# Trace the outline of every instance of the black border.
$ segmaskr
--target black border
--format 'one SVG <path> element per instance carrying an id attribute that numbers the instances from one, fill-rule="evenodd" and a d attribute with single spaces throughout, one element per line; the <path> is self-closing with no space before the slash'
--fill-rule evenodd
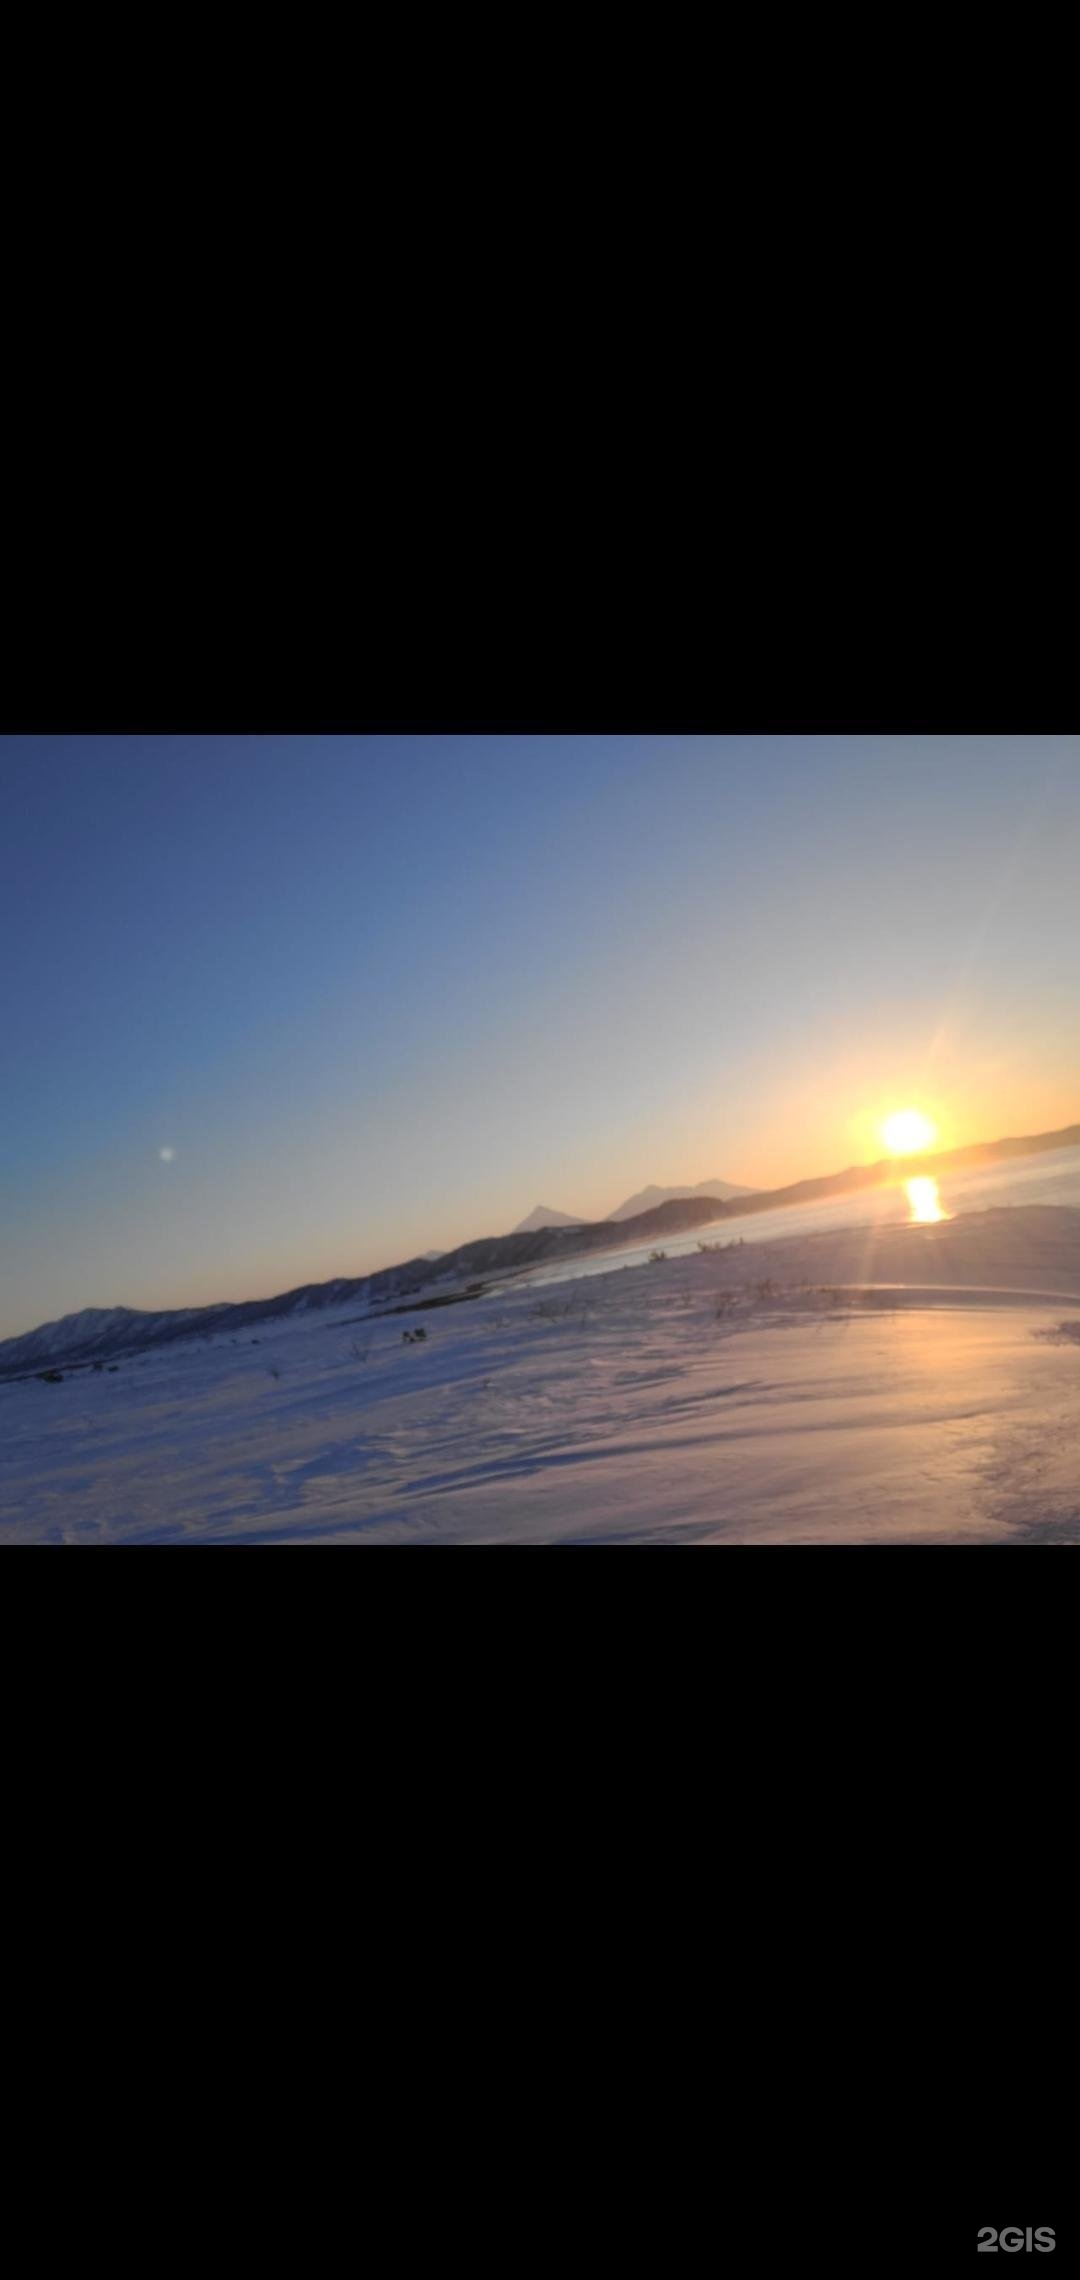
<path id="1" fill-rule="evenodd" d="M 585 455 L 453 467 L 417 466 L 416 440 L 397 449 L 385 438 L 361 470 L 313 459 L 298 482 L 251 446 L 243 457 L 157 451 L 140 486 L 130 465 L 64 497 L 30 496 L 7 532 L 0 732 L 694 733 L 1068 733 L 1076 728 L 1075 581 L 1061 518 L 1029 528 L 986 489 L 958 492 L 954 469 L 829 467 L 802 484 L 744 436 L 723 475 L 671 464 L 666 484 L 629 461 L 598 471 Z"/>

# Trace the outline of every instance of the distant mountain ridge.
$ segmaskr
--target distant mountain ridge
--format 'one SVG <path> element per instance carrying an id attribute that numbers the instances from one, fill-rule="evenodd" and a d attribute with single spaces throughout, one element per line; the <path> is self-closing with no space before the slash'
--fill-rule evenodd
<path id="1" fill-rule="evenodd" d="M 740 1195 L 674 1198 L 634 1218 L 554 1226 L 467 1242 L 435 1262 L 423 1256 L 368 1275 L 303 1286 L 268 1299 L 153 1312 L 125 1308 L 87 1309 L 0 1343 L 0 1381 L 56 1365 L 81 1366 L 186 1338 L 234 1334 L 260 1322 L 325 1308 L 356 1298 L 376 1312 L 412 1303 L 433 1286 L 675 1235 L 715 1221 L 739 1219 L 786 1204 L 903 1181 L 917 1170 L 932 1172 L 1080 1145 L 1080 1123 L 1054 1132 L 977 1144 L 941 1153 L 889 1159 L 767 1191 L 750 1191 Z"/>
<path id="2" fill-rule="evenodd" d="M 202 1309 L 177 1309 L 148 1312 L 122 1307 L 85 1309 L 43 1325 L 31 1333 L 0 1343 L 0 1375 L 8 1374 L 11 1363 L 26 1369 L 49 1365 L 60 1356 L 77 1351 L 92 1357 L 99 1351 L 112 1353 L 124 1350 L 130 1340 L 140 1344 L 166 1324 L 172 1336 L 198 1327 L 200 1315 L 217 1313 L 213 1306 Z"/>
<path id="3" fill-rule="evenodd" d="M 607 1216 L 612 1220 L 620 1221 L 656 1207 L 664 1201 L 702 1196 L 714 1197 L 725 1200 L 758 1192 L 750 1188 L 721 1180 L 709 1179 L 693 1185 L 665 1186 L 651 1184 L 634 1194 Z"/>
<path id="4" fill-rule="evenodd" d="M 79 1367 L 193 1337 L 234 1336 L 261 1323 L 356 1300 L 376 1313 L 416 1302 L 424 1292 L 433 1292 L 438 1303 L 439 1285 L 552 1261 L 556 1259 L 681 1231 L 714 1218 L 723 1207 L 714 1198 L 672 1202 L 616 1228 L 611 1221 L 555 1227 L 470 1241 L 434 1262 L 422 1256 L 366 1276 L 304 1286 L 267 1299 L 153 1313 L 127 1309 L 85 1310 L 0 1344 L 0 1381 L 49 1367 Z"/>
<path id="5" fill-rule="evenodd" d="M 516 1234 L 528 1233 L 545 1227 L 562 1226 L 578 1226 L 584 1223 L 581 1220 L 545 1205 L 539 1203 L 529 1214 L 512 1232 Z"/>

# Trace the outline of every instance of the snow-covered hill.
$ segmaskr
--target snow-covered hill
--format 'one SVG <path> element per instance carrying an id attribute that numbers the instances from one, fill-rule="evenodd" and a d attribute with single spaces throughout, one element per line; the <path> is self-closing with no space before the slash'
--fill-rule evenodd
<path id="1" fill-rule="evenodd" d="M 607 1216 L 614 1220 L 622 1220 L 654 1208 L 663 1202 L 676 1199 L 687 1199 L 699 1196 L 723 1200 L 758 1192 L 749 1188 L 718 1179 L 709 1179 L 695 1185 L 663 1186 L 652 1184 L 633 1195 Z"/>
<path id="2" fill-rule="evenodd" d="M 99 1350 L 113 1352 L 151 1340 L 163 1324 L 197 1326 L 200 1316 L 216 1309 L 182 1309 L 159 1313 L 116 1307 L 84 1309 L 43 1325 L 28 1334 L 0 1343 L 0 1370 L 6 1373 L 52 1366 L 75 1357 L 92 1358 Z"/>

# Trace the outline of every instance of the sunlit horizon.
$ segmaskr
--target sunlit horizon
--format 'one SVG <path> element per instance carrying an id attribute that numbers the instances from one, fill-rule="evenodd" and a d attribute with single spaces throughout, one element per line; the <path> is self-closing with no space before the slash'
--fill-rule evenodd
<path id="1" fill-rule="evenodd" d="M 370 1271 L 515 1227 L 538 1202 L 580 1219 L 603 1219 L 643 1187 L 725 1182 L 767 1190 L 896 1157 L 898 1181 L 921 1152 L 1064 1128 L 1080 1117 L 1074 885 L 1080 872 L 1080 740 L 1069 738 L 408 737 L 182 737 L 0 738 L 0 959 L 14 979 L 0 1041 L 1 1339 L 89 1306 L 197 1306 Z"/>

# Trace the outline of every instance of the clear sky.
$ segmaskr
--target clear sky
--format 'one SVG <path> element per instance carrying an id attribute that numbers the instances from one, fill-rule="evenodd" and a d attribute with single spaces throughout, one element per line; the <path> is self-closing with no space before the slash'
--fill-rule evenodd
<path id="1" fill-rule="evenodd" d="M 911 1102 L 931 1111 L 946 1146 L 1080 1120 L 1080 739 L 230 738 L 0 739 L 0 1337 L 86 1305 L 164 1306 L 257 1296 L 511 1228 L 538 1200 L 580 1216 L 604 1216 L 640 1185 L 722 1178 L 763 1187 L 881 1156 L 880 1117 Z"/>

